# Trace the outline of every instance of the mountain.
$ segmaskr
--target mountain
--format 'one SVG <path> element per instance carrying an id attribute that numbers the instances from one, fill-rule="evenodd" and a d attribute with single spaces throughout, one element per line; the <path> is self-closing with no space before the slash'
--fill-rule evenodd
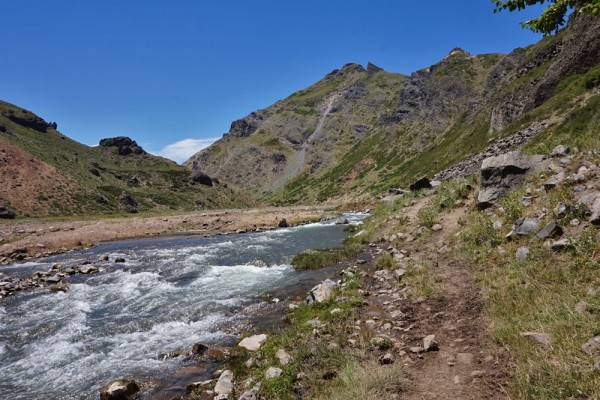
<path id="1" fill-rule="evenodd" d="M 598 93 L 600 78 L 600 20 L 573 13 L 566 28 L 556 35 L 544 38 L 537 44 L 515 50 L 509 54 L 471 55 L 463 49 L 454 49 L 438 63 L 407 76 L 384 71 L 371 63 L 365 68 L 357 64 L 349 64 L 326 75 L 322 80 L 262 110 L 258 110 L 232 123 L 229 132 L 212 145 L 196 154 L 183 164 L 188 167 L 221 178 L 258 197 L 277 204 L 327 200 L 351 193 L 353 197 L 372 197 L 392 187 L 405 186 L 422 175 L 431 175 L 485 149 L 489 143 L 529 127 L 537 135 L 530 145 L 549 146 L 559 140 L 593 139 L 597 134 L 600 107 Z M 567 133 L 577 132 L 578 137 Z"/>
<path id="2" fill-rule="evenodd" d="M 191 210 L 201 208 L 247 207 L 249 200 L 226 186 L 213 181 L 207 182 L 198 173 L 190 174 L 189 170 L 169 160 L 146 153 L 135 141 L 124 137 L 103 139 L 98 147 L 90 147 L 75 141 L 58 132 L 56 123 L 48 123 L 34 113 L 0 100 L 0 206 L 14 210 L 20 216 L 88 214 L 176 210 Z"/>

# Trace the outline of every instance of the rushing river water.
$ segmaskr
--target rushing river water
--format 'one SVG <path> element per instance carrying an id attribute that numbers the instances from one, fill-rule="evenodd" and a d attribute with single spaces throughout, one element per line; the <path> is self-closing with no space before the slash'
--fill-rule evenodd
<path id="1" fill-rule="evenodd" d="M 210 238 L 190 237 L 164 238 L 109 243 L 85 251 L 69 253 L 39 262 L 12 265 L 3 269 L 6 273 L 18 275 L 47 270 L 57 261 L 68 267 L 89 260 L 96 260 L 103 254 L 127 259 L 125 264 L 98 263 L 105 271 L 92 275 L 70 277 L 69 291 L 65 293 L 50 293 L 47 287 L 0 300 L 0 397 L 15 399 L 96 399 L 101 386 L 113 379 L 124 377 L 159 380 L 186 366 L 182 357 L 161 360 L 157 354 L 188 349 L 196 342 L 218 345 L 232 344 L 240 330 L 270 308 L 264 294 L 277 297 L 304 290 L 324 277 L 314 271 L 296 272 L 288 264 L 293 255 L 307 249 L 339 246 L 345 236 L 344 227 L 330 221 L 260 233 L 220 236 Z M 361 214 L 348 214 L 347 218 L 354 224 L 365 217 Z"/>

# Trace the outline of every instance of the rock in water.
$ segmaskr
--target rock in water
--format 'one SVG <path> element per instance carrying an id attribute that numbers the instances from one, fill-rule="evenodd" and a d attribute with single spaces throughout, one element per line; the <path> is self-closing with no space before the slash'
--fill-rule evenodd
<path id="1" fill-rule="evenodd" d="M 285 218 L 283 218 L 279 221 L 278 226 L 278 227 L 283 228 L 285 228 L 289 226 L 289 225 Z"/>
<path id="2" fill-rule="evenodd" d="M 134 380 L 120 379 L 112 382 L 108 384 L 101 389 L 100 396 L 100 400 L 129 400 L 139 391 L 139 387 Z"/>
<path id="3" fill-rule="evenodd" d="M 521 186 L 524 181 L 525 174 L 532 170 L 542 167 L 543 163 L 544 157 L 540 155 L 530 156 L 515 151 L 484 159 L 481 166 L 481 180 L 478 197 L 478 205 L 481 209 L 490 207 L 511 188 Z"/>
<path id="4" fill-rule="evenodd" d="M 238 346 L 243 347 L 250 351 L 255 351 L 259 349 L 265 343 L 267 339 L 267 335 L 263 334 L 259 334 L 261 335 L 256 335 L 243 339 L 238 345 Z"/>

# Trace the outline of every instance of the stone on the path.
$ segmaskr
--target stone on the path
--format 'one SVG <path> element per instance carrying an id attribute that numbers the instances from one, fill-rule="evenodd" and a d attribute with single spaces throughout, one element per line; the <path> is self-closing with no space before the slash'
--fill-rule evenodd
<path id="1" fill-rule="evenodd" d="M 495 156 L 489 157 L 483 160 L 481 167 L 481 180 L 478 197 L 478 205 L 481 209 L 490 207 L 511 188 L 517 187 L 523 184 L 526 173 L 541 167 L 544 157 L 539 155 L 533 156 L 525 155 L 517 151 L 515 151 Z"/>
<path id="2" fill-rule="evenodd" d="M 583 344 L 581 348 L 584 353 L 588 355 L 592 355 L 600 352 L 600 333 L 599 335 L 595 335 L 588 340 L 587 342 Z"/>
<path id="3" fill-rule="evenodd" d="M 563 231 L 562 227 L 555 221 L 552 221 L 547 224 L 539 231 L 536 234 L 534 238 L 537 239 L 543 239 L 551 237 L 556 237 L 562 235 Z"/>
<path id="4" fill-rule="evenodd" d="M 386 354 L 380 357 L 379 359 L 379 363 L 382 365 L 386 365 L 393 364 L 395 360 L 394 361 L 394 357 L 392 353 L 386 353 Z"/>
<path id="5" fill-rule="evenodd" d="M 423 340 L 423 350 L 427 352 L 428 351 L 437 351 L 439 350 L 439 346 L 435 339 L 435 335 L 427 335 Z"/>
<path id="6" fill-rule="evenodd" d="M 480 370 L 474 370 L 476 371 L 472 371 L 470 375 L 474 378 L 479 378 L 483 376 L 484 374 L 484 372 Z"/>
<path id="7" fill-rule="evenodd" d="M 109 383 L 101 389 L 100 396 L 100 400 L 127 400 L 131 398 L 140 390 L 138 384 L 133 380 L 123 379 L 119 379 Z"/>
<path id="8" fill-rule="evenodd" d="M 432 226 L 432 230 L 435 231 L 441 231 L 443 228 L 444 227 L 440 224 L 435 224 Z"/>
<path id="9" fill-rule="evenodd" d="M 523 247 L 519 247 L 516 252 L 516 257 L 517 261 L 522 262 L 523 262 L 526 260 L 529 253 L 529 251 L 528 247 L 527 247 L 521 246 Z"/>
<path id="10" fill-rule="evenodd" d="M 340 286 L 335 282 L 327 278 L 326 280 L 311 289 L 306 299 L 306 304 L 311 304 L 315 302 L 325 302 L 333 298 L 334 289 Z"/>
<path id="11" fill-rule="evenodd" d="M 283 372 L 284 371 L 280 368 L 274 367 L 270 367 L 265 371 L 264 376 L 267 379 L 272 379 L 281 376 L 281 375 Z"/>
<path id="12" fill-rule="evenodd" d="M 411 353 L 415 353 L 416 354 L 421 353 L 425 351 L 422 347 L 416 346 L 412 346 L 414 347 L 410 347 L 409 350 Z"/>
<path id="13" fill-rule="evenodd" d="M 560 204 L 553 209 L 555 210 L 553 210 L 556 217 L 557 218 L 561 219 L 565 217 L 566 215 L 567 210 L 567 206 L 564 204 Z"/>
<path id="14" fill-rule="evenodd" d="M 259 350 L 261 346 L 265 343 L 267 339 L 267 335 L 263 334 L 258 334 L 260 335 L 255 335 L 250 337 L 244 338 L 238 345 L 238 346 L 243 347 L 250 351 L 255 351 Z"/>
<path id="15" fill-rule="evenodd" d="M 541 344 L 546 346 L 550 346 L 552 343 L 552 335 L 547 333 L 539 332 L 523 332 L 525 333 L 521 333 L 521 336 L 533 342 Z"/>
<path id="16" fill-rule="evenodd" d="M 287 365 L 292 359 L 292 357 L 283 349 L 279 349 L 276 353 L 276 357 L 279 361 L 281 365 Z"/>
<path id="17" fill-rule="evenodd" d="M 233 392 L 233 372 L 230 370 L 226 370 L 221 373 L 213 391 L 219 396 L 223 395 L 228 396 Z"/>

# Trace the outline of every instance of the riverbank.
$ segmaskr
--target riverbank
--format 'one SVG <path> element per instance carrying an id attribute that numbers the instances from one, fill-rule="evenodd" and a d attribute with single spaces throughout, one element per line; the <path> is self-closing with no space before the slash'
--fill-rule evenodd
<path id="1" fill-rule="evenodd" d="M 525 177 L 524 187 L 512 189 L 490 209 L 478 210 L 475 194 L 476 178 L 449 182 L 433 190 L 406 194 L 386 204 L 380 204 L 349 244 L 360 242 L 366 247 L 360 258 L 346 260 L 347 266 L 341 275 L 333 278 L 339 284 L 329 299 L 308 306 L 302 297 L 289 304 L 286 328 L 270 332 L 262 348 L 237 357 L 224 367 L 230 369 L 191 393 L 189 399 L 211 399 L 219 377 L 226 376 L 232 383 L 233 398 L 252 399 L 257 395 L 265 399 L 415 399 L 598 398 L 599 392 L 600 349 L 597 328 L 600 318 L 600 279 L 596 271 L 600 261 L 599 223 L 600 219 L 600 159 L 588 152 L 556 157 L 547 166 Z"/>
<path id="2" fill-rule="evenodd" d="M 0 265 L 12 262 L 47 256 L 75 249 L 88 247 L 104 242 L 145 237 L 180 235 L 198 235 L 206 237 L 225 234 L 276 229 L 283 218 L 289 226 L 314 222 L 337 215 L 333 207 L 297 206 L 295 207 L 270 207 L 250 209 L 220 210 L 157 216 L 132 216 L 111 218 L 73 219 L 64 220 L 58 219 L 42 220 L 44 219 L 6 221 L 0 222 Z"/>

